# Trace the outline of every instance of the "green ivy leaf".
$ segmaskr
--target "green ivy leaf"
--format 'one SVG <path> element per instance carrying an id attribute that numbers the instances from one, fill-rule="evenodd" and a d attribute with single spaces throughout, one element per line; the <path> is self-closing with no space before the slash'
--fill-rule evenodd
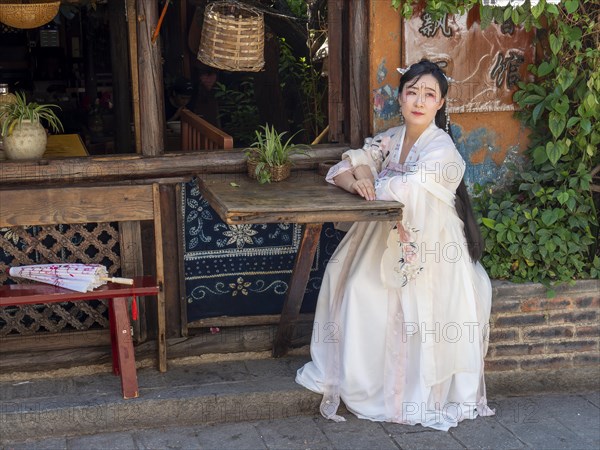
<path id="1" fill-rule="evenodd" d="M 555 110 L 556 111 L 561 114 L 564 115 L 568 112 L 569 108 L 569 100 L 567 96 L 566 95 L 562 95 L 558 102 L 556 102 L 553 106 Z"/>
<path id="2" fill-rule="evenodd" d="M 546 61 L 544 61 L 539 65 L 538 70 L 538 76 L 542 77 L 548 75 L 554 69 L 554 65 Z"/>
<path id="3" fill-rule="evenodd" d="M 563 41 L 562 35 L 557 36 L 553 34 L 549 34 L 549 41 L 551 50 L 554 55 L 557 55 L 561 49 Z M 535 7 L 533 7 L 532 9 L 532 13 L 533 11 Z M 540 2 L 538 5 L 542 5 Z"/>
<path id="4" fill-rule="evenodd" d="M 557 195 L 557 199 L 561 205 L 565 204 L 568 200 L 569 198 L 569 194 L 566 192 L 562 192 Z"/>
<path id="5" fill-rule="evenodd" d="M 586 118 L 582 118 L 584 119 L 581 119 L 580 126 L 584 133 L 584 135 L 586 135 L 590 134 L 591 130 L 591 123 L 590 119 Z"/>
<path id="6" fill-rule="evenodd" d="M 567 0 L 565 3 L 565 8 L 567 11 L 567 13 L 572 14 L 578 9 L 579 5 L 579 0 Z"/>
<path id="7" fill-rule="evenodd" d="M 496 223 L 497 222 L 492 219 L 484 217 L 483 219 L 482 217 L 482 223 L 487 227 L 494 230 Z"/>
<path id="8" fill-rule="evenodd" d="M 555 144 L 554 142 L 550 141 L 546 144 L 546 149 L 545 147 L 547 157 L 553 166 L 557 164 L 556 163 L 560 158 L 561 154 L 559 149 Z"/>
<path id="9" fill-rule="evenodd" d="M 545 105 L 545 101 L 543 101 L 538 104 L 537 104 L 532 113 L 532 120 L 534 124 L 535 124 L 541 115 L 544 110 Z"/>
<path id="10" fill-rule="evenodd" d="M 545 2 L 540 2 L 536 4 L 537 5 L 531 7 L 531 12 L 534 18 L 539 18 L 539 16 L 543 13 L 545 5 Z"/>
<path id="11" fill-rule="evenodd" d="M 541 215 L 542 222 L 547 226 L 549 226 L 556 222 L 557 218 L 558 220 L 558 215 L 555 209 L 551 209 L 553 210 L 545 210 Z"/>
<path id="12" fill-rule="evenodd" d="M 480 25 L 482 30 L 487 28 L 491 23 L 493 18 L 493 8 L 488 6 L 481 6 L 480 9 Z"/>
<path id="13" fill-rule="evenodd" d="M 566 125 L 566 118 L 564 115 L 558 114 L 554 111 L 551 111 L 549 115 L 549 127 L 552 134 L 555 139 L 559 137 L 563 131 Z M 552 161 L 552 158 L 549 159 Z"/>

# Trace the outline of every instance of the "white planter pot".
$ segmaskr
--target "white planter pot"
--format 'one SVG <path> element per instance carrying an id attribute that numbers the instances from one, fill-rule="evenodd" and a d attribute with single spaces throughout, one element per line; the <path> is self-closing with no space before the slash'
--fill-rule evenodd
<path id="1" fill-rule="evenodd" d="M 46 149 L 47 137 L 46 131 L 42 125 L 38 122 L 32 122 L 28 120 L 23 120 L 21 124 L 15 126 L 11 134 L 3 138 L 4 151 L 7 158 L 13 160 L 38 159 L 42 157 Z"/>

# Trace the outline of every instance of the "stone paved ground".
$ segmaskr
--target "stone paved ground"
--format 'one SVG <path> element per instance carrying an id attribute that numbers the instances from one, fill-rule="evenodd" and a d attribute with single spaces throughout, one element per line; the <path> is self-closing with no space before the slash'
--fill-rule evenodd
<path id="1" fill-rule="evenodd" d="M 167 372 L 161 374 L 153 367 L 138 370 L 140 398 L 125 400 L 121 396 L 119 378 L 108 372 L 67 376 L 49 372 L 17 378 L 13 375 L 0 377 L 0 449 L 260 449 L 397 449 L 466 448 L 515 449 L 524 448 L 547 449 L 600 449 L 600 376 L 589 388 L 566 392 L 576 387 L 545 381 L 545 394 L 514 396 L 515 386 L 508 384 L 506 390 L 488 389 L 490 404 L 497 412 L 496 416 L 467 421 L 446 433 L 420 427 L 359 420 L 343 409 L 339 410 L 348 420 L 344 423 L 328 422 L 318 415 L 319 396 L 294 383 L 294 372 L 308 360 L 307 354 L 281 358 L 247 359 L 208 362 L 186 361 L 180 364 L 171 361 Z"/>
<path id="2" fill-rule="evenodd" d="M 101 432 L 95 434 L 56 438 L 5 441 L 1 449 L 51 450 L 56 449 L 187 449 L 375 449 L 519 449 L 524 448 L 547 449 L 600 449 L 600 391 L 574 394 L 549 394 L 495 399 L 496 416 L 467 421 L 448 432 L 428 430 L 418 426 L 409 426 L 360 420 L 346 412 L 347 423 L 328 422 L 319 416 L 302 416 L 246 422 L 160 427 L 145 429 L 139 428 L 117 432 Z"/>

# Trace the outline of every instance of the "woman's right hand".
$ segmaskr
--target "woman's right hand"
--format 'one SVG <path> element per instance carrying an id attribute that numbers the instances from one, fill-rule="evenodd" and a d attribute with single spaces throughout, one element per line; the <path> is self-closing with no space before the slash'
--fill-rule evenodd
<path id="1" fill-rule="evenodd" d="M 375 195 L 375 189 L 373 183 L 370 178 L 362 178 L 358 179 L 352 183 L 352 189 L 359 195 L 369 201 L 375 200 L 376 196 Z"/>

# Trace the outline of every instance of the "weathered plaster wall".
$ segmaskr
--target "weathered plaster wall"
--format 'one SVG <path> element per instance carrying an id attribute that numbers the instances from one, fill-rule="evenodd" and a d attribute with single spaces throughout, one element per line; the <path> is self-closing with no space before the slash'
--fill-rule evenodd
<path id="1" fill-rule="evenodd" d="M 370 39 L 369 54 L 371 97 L 371 106 L 370 110 L 372 127 L 374 133 L 387 129 L 398 124 L 399 112 L 399 106 L 397 100 L 400 75 L 395 69 L 401 66 L 401 22 L 399 14 L 391 8 L 389 2 L 381 1 L 371 1 L 370 6 Z"/>
<path id="2" fill-rule="evenodd" d="M 514 116 L 514 112 L 492 112 L 490 113 L 471 113 L 451 114 L 452 128 L 457 147 L 467 164 L 467 171 L 464 179 L 469 185 L 475 182 L 495 181 L 500 183 L 509 172 L 506 163 L 510 161 L 518 164 L 522 159 L 522 153 L 528 142 L 528 129 L 521 124 Z"/>

